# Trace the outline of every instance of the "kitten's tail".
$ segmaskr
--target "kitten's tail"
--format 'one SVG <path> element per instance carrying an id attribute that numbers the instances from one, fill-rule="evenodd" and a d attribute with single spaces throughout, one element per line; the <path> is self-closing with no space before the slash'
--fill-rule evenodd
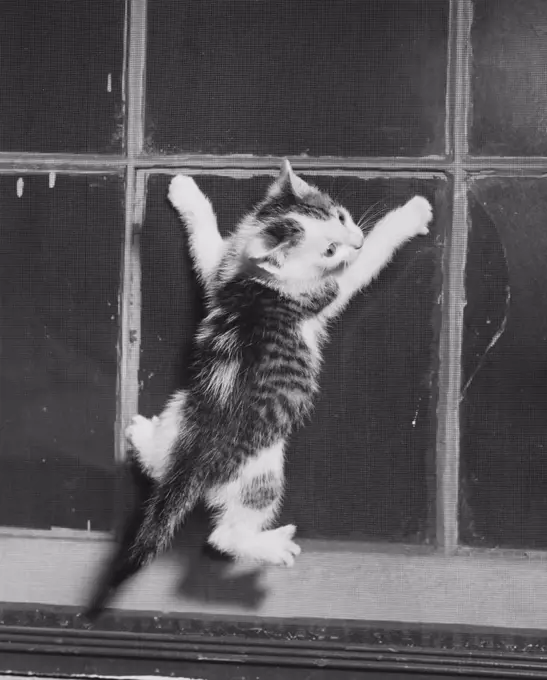
<path id="1" fill-rule="evenodd" d="M 145 481 L 139 480 L 140 497 L 123 530 L 119 543 L 101 576 L 84 613 L 89 620 L 95 620 L 102 612 L 122 584 L 134 575 L 156 555 L 168 547 L 175 531 L 202 496 L 208 478 L 197 466 L 192 469 L 175 469 L 163 482 L 157 483 L 149 478 Z"/>

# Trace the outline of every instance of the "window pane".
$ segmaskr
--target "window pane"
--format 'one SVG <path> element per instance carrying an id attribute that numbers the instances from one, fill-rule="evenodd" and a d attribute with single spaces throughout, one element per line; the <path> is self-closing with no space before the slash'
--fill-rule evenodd
<path id="1" fill-rule="evenodd" d="M 57 176 L 55 184 L 45 175 L 18 177 L 0 176 L 0 271 L 0 410 L 2 420 L 0 434 L 0 524 L 38 528 L 63 527 L 97 530 L 109 529 L 112 517 L 114 472 L 114 425 L 116 410 L 116 355 L 120 258 L 123 228 L 122 201 L 123 181 L 116 177 Z"/>
<path id="2" fill-rule="evenodd" d="M 0 151 L 69 152 L 108 152 L 120 150 L 123 142 L 122 70 L 124 42 L 124 0 L 20 0 L 4 3 L 0 27 Z"/>
<path id="3" fill-rule="evenodd" d="M 473 68 L 472 75 L 473 110 L 470 149 L 472 153 L 498 155 L 547 155 L 547 129 L 545 113 L 547 109 L 547 3 L 540 0 L 476 0 L 472 33 Z"/>
<path id="4" fill-rule="evenodd" d="M 297 522 L 300 536 L 379 539 L 418 542 L 431 538 L 428 511 L 434 504 L 435 392 L 441 236 L 434 227 L 432 236 L 411 241 L 373 285 L 350 305 L 342 320 L 333 327 L 321 381 L 322 388 L 311 423 L 292 438 L 288 456 L 288 485 L 282 519 Z M 185 384 L 191 339 L 203 311 L 200 294 L 192 272 L 183 232 L 165 199 L 169 177 L 153 176 L 149 182 L 146 218 L 142 236 L 143 290 L 140 410 L 149 416 L 160 411 L 172 388 Z M 331 192 L 358 217 L 369 206 L 379 209 L 400 204 L 417 192 L 435 199 L 442 210 L 446 185 L 443 180 L 334 178 L 315 176 L 312 181 Z M 198 183 L 214 203 L 224 235 L 262 194 L 270 178 L 260 177 L 241 181 L 225 177 L 197 176 Z"/>
<path id="5" fill-rule="evenodd" d="M 547 430 L 546 406 L 547 400 L 547 274 L 545 266 L 547 259 L 547 180 L 493 178 L 473 182 L 471 196 L 471 226 L 466 277 L 467 297 L 463 354 L 462 455 L 461 536 L 465 544 L 522 548 L 547 547 L 547 468 L 546 464 Z"/>
<path id="6" fill-rule="evenodd" d="M 331 3 L 320 0 L 230 0 L 170 0 L 150 4 L 147 94 L 147 134 L 149 149 L 162 152 L 231 153 L 367 156 L 386 155 L 425 155 L 443 152 L 448 1 L 419 0 L 337 0 Z"/>

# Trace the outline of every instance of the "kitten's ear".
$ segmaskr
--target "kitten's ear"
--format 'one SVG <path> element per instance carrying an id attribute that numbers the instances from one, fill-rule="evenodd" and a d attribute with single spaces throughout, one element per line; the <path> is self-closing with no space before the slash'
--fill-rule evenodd
<path id="1" fill-rule="evenodd" d="M 301 197 L 310 191 L 311 187 L 302 179 L 295 174 L 291 166 L 289 161 L 285 159 L 282 164 L 279 176 L 270 187 L 267 193 L 268 198 L 275 198 L 280 196 L 289 194 L 297 197 Z"/>
<path id="2" fill-rule="evenodd" d="M 304 234 L 303 229 L 299 223 L 293 219 L 289 218 L 280 218 L 268 222 L 261 231 L 261 236 L 266 248 L 270 249 L 274 249 L 280 246 L 294 246 L 301 240 Z"/>
<path id="3" fill-rule="evenodd" d="M 300 225 L 292 219 L 282 219 L 270 222 L 264 228 L 252 241 L 249 246 L 247 253 L 249 260 L 257 266 L 269 272 L 273 273 L 281 267 L 286 258 L 289 249 L 297 244 L 303 238 L 303 231 Z"/>
<path id="4" fill-rule="evenodd" d="M 257 239 L 256 242 L 252 243 L 248 250 L 247 255 L 249 263 L 263 272 L 267 272 L 274 275 L 278 273 L 285 260 L 287 250 L 280 246 L 268 249 L 265 245 L 263 241 Z"/>

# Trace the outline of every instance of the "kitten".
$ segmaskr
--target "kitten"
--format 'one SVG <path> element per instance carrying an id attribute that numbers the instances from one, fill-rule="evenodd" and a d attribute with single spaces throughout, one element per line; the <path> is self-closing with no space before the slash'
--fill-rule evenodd
<path id="1" fill-rule="evenodd" d="M 213 209 L 192 178 L 180 175 L 172 179 L 168 198 L 186 225 L 193 264 L 206 295 L 206 316 L 197 329 L 189 388 L 175 393 L 161 414 L 150 419 L 135 415 L 126 432 L 140 466 L 152 480 L 149 501 L 141 508 L 142 520 L 116 560 L 109 587 L 113 589 L 169 545 L 174 531 L 201 498 L 213 512 L 214 528 L 208 540 L 213 547 L 235 558 L 276 565 L 292 565 L 301 548 L 293 541 L 295 525 L 271 528 L 280 507 L 284 486 L 283 465 L 287 438 L 309 416 L 318 387 L 321 353 L 329 321 L 339 314 L 351 298 L 380 272 L 400 246 L 416 235 L 425 234 L 433 213 L 427 200 L 418 196 L 389 213 L 365 236 L 345 208 L 335 203 L 330 197 L 294 174 L 287 160 L 262 201 L 241 222 L 229 239 L 221 239 Z"/>

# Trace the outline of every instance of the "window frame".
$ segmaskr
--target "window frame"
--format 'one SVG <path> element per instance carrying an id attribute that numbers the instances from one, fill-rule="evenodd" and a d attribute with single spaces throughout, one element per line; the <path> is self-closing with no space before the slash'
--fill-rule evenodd
<path id="1" fill-rule="evenodd" d="M 442 173 L 452 181 L 452 221 L 447 233 L 443 266 L 436 474 L 436 546 L 419 546 L 303 540 L 304 554 L 290 575 L 277 569 L 266 574 L 272 590 L 256 615 L 283 618 L 299 615 L 333 620 L 377 618 L 394 621 L 547 628 L 547 617 L 535 603 L 547 600 L 547 580 L 541 574 L 547 551 L 486 550 L 461 546 L 458 541 L 459 444 L 459 414 L 463 312 L 465 305 L 465 271 L 468 228 L 467 186 L 474 176 L 485 171 L 502 176 L 515 174 L 533 176 L 547 172 L 547 158 L 468 156 L 467 130 L 470 105 L 470 36 L 474 0 L 450 0 L 450 6 L 444 156 L 357 158 L 290 158 L 296 171 L 376 176 L 408 174 L 430 176 Z M 151 173 L 185 172 L 242 175 L 277 172 L 281 157 L 166 155 L 146 153 L 144 136 L 147 0 L 126 0 L 123 102 L 126 109 L 126 143 L 123 155 L 0 153 L 0 173 L 125 173 L 125 227 L 120 297 L 119 365 L 117 386 L 116 461 L 123 462 L 126 452 L 125 427 L 138 408 L 138 380 L 140 329 L 140 284 L 139 235 L 144 219 L 147 179 Z M 57 529 L 43 531 L 0 527 L 0 602 L 30 602 L 80 608 L 105 551 L 112 540 L 108 534 Z M 167 558 L 151 568 L 143 578 L 151 584 L 149 592 L 138 579 L 116 605 L 129 610 L 169 611 L 189 614 L 204 610 L 203 603 L 193 604 L 183 598 L 173 602 L 170 590 L 178 567 Z M 315 606 L 313 592 L 329 592 L 328 574 L 351 574 L 345 599 L 332 591 L 332 599 Z M 514 602 L 519 580 L 534 593 L 528 612 Z M 290 600 L 284 594 L 301 580 L 305 578 L 307 595 Z M 487 578 L 493 568 L 510 587 L 499 593 L 499 581 Z M 249 615 L 235 605 L 221 612 L 227 616 Z M 439 583 L 438 601 L 430 600 L 431 582 Z M 483 596 L 496 597 L 495 606 Z M 33 565 L 45 565 L 38 571 Z"/>

